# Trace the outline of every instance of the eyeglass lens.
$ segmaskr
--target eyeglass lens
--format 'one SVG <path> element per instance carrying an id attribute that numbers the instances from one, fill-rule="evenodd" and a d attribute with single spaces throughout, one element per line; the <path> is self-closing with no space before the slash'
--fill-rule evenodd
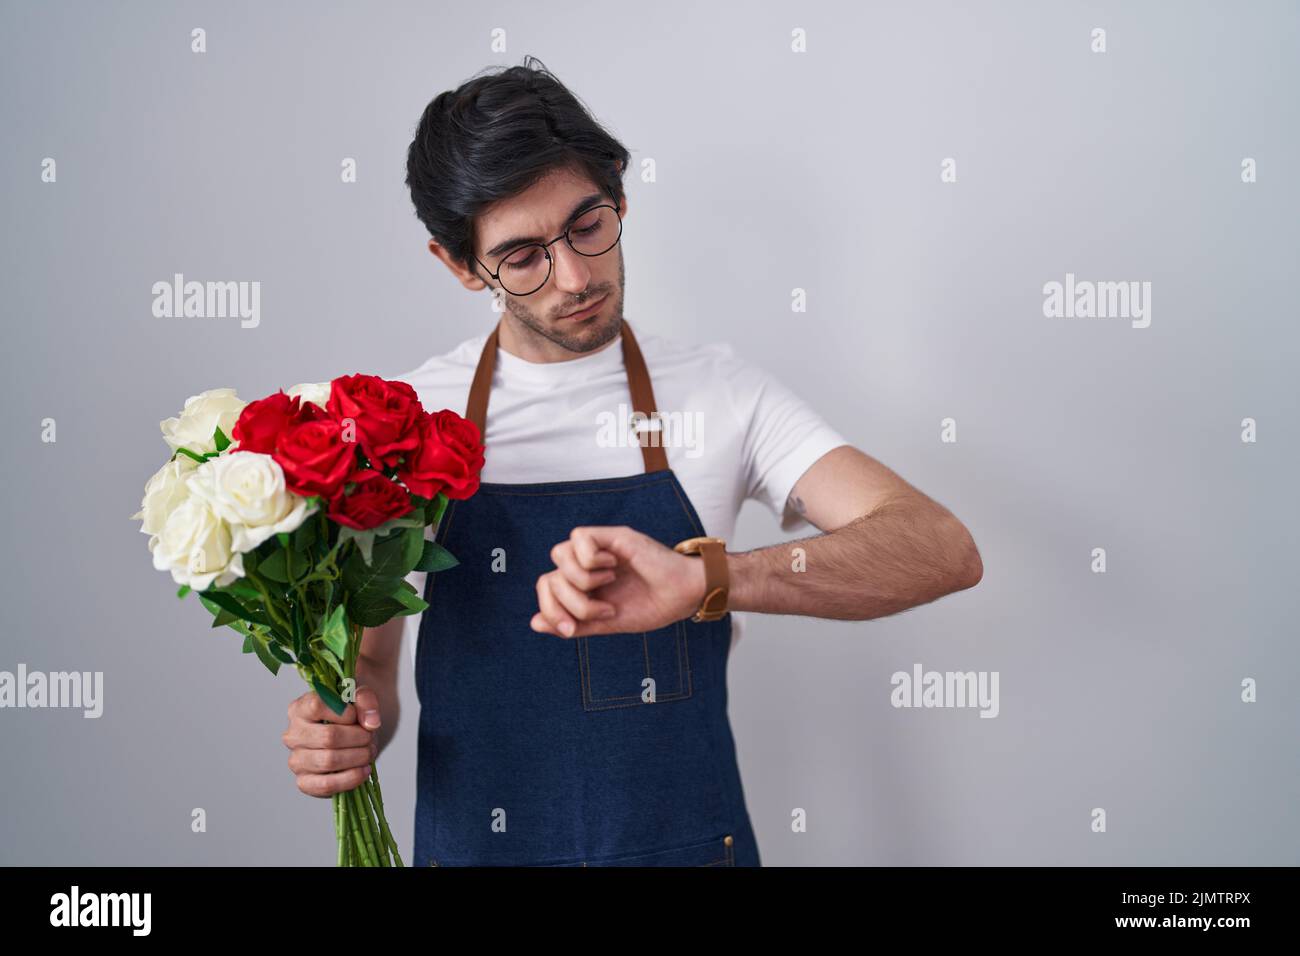
<path id="1" fill-rule="evenodd" d="M 542 245 L 528 245 L 515 250 L 500 262 L 498 279 L 506 291 L 514 295 L 525 295 L 537 290 L 546 282 L 552 265 Z M 601 255 L 613 247 L 621 234 L 621 223 L 615 210 L 608 206 L 600 206 L 588 211 L 573 222 L 568 229 L 569 240 L 576 252 L 587 256 Z"/>

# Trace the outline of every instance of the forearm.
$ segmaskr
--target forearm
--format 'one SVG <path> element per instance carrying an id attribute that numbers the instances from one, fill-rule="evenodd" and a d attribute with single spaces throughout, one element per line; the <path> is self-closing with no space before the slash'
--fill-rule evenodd
<path id="1" fill-rule="evenodd" d="M 400 702 L 398 694 L 398 674 L 397 659 L 380 661 L 360 654 L 356 663 L 356 676 L 357 686 L 367 686 L 374 690 L 379 700 L 381 724 L 376 733 L 380 753 L 395 734 L 400 718 Z"/>
<path id="2" fill-rule="evenodd" d="M 829 533 L 745 552 L 729 552 L 730 596 L 730 610 L 801 615 L 846 620 L 865 620 L 892 614 L 974 585 L 983 573 L 978 551 L 966 528 L 949 512 L 928 499 L 900 496 L 867 515 Z"/>

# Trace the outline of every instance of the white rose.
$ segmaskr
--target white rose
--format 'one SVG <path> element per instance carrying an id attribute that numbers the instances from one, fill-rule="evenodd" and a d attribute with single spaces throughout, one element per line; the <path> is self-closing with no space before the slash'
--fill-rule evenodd
<path id="1" fill-rule="evenodd" d="M 214 431 L 219 426 L 228 439 L 246 403 L 237 397 L 234 388 L 220 388 L 206 391 L 187 399 L 179 418 L 170 418 L 160 423 L 164 439 L 173 451 L 182 446 L 201 454 L 215 450 Z"/>
<path id="2" fill-rule="evenodd" d="M 161 467 L 148 481 L 145 487 L 140 511 L 131 516 L 132 520 L 143 519 L 142 532 L 155 537 L 160 532 L 169 514 L 189 496 L 187 481 L 189 475 L 199 464 L 186 455 L 178 455 Z"/>
<path id="3" fill-rule="evenodd" d="M 287 490 L 284 473 L 280 465 L 269 455 L 240 451 L 223 454 L 200 465 L 188 479 L 190 494 L 203 498 L 231 529 L 231 548 L 240 553 L 250 551 L 275 534 L 294 531 L 318 507 L 314 504 L 309 507 L 307 499 Z"/>
<path id="4" fill-rule="evenodd" d="M 187 584 L 196 591 L 203 591 L 214 582 L 220 587 L 244 576 L 242 554 L 232 550 L 230 528 L 213 510 L 206 500 L 192 495 L 171 512 L 158 536 L 150 541 L 154 567 L 160 570 L 169 570 L 177 584 Z"/>
<path id="5" fill-rule="evenodd" d="M 295 396 L 300 396 L 302 402 L 309 402 L 324 408 L 331 394 L 331 382 L 317 383 L 298 384 L 286 390 L 286 394 L 291 398 Z"/>

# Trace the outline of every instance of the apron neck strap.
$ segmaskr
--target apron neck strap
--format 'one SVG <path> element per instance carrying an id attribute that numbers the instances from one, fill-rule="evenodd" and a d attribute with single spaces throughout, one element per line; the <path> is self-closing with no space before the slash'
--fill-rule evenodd
<path id="1" fill-rule="evenodd" d="M 624 319 L 621 323 L 621 336 L 624 361 L 633 408 L 649 418 L 657 411 L 650 379 L 642 354 L 629 324 Z M 486 340 L 471 386 L 465 417 L 477 425 L 482 436 L 486 437 L 486 412 L 491 384 L 496 362 L 500 325 L 500 321 Z M 666 452 L 660 440 L 656 440 L 657 432 L 641 432 L 640 444 L 647 473 L 668 470 Z"/>

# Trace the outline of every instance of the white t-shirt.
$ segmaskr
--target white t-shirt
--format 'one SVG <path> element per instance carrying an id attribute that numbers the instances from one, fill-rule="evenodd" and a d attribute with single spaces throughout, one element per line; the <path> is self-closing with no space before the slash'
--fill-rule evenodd
<path id="1" fill-rule="evenodd" d="M 634 325 L 663 423 L 662 439 L 668 462 L 697 511 L 705 534 L 731 540 L 743 500 L 754 497 L 771 511 L 785 532 L 807 522 L 786 504 L 792 488 L 808 468 L 831 449 L 850 443 L 776 378 L 736 356 L 729 344 L 689 345 L 651 334 Z M 645 472 L 641 449 L 625 426 L 617 433 L 611 423 L 616 415 L 625 422 L 632 411 L 620 335 L 597 351 L 559 362 L 533 363 L 498 347 L 484 435 L 485 453 L 482 482 L 523 483 L 618 477 Z M 488 335 L 487 331 L 395 378 L 412 385 L 427 412 L 448 408 L 464 415 L 471 382 Z M 413 663 L 421 614 L 407 615 L 405 633 Z M 407 578 L 423 596 L 427 574 L 415 571 Z M 733 612 L 733 648 L 743 628 L 743 613 Z"/>

